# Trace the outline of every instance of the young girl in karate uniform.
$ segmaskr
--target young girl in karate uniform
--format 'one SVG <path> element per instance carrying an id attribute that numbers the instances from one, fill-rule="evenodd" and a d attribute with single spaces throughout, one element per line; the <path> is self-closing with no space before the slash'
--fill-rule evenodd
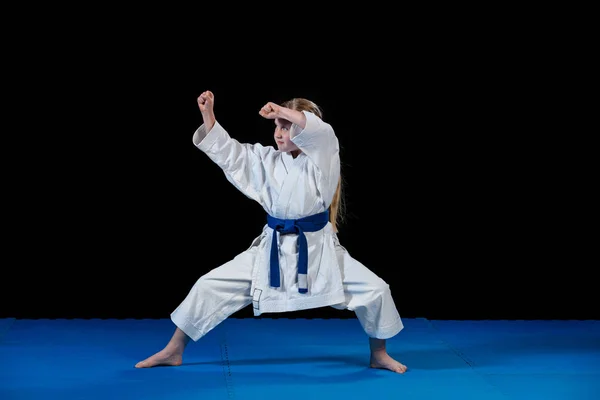
<path id="1" fill-rule="evenodd" d="M 268 101 L 260 110 L 259 115 L 275 122 L 274 137 L 277 147 L 243 143 L 232 138 L 216 119 L 214 111 L 214 93 L 206 91 L 196 99 L 204 122 L 193 134 L 193 144 L 221 168 L 229 181 L 249 198 L 258 202 L 265 210 L 267 222 L 250 247 L 231 260 L 200 277 L 182 302 L 170 316 L 176 327 L 174 334 L 162 350 L 135 365 L 136 369 L 162 365 L 181 366 L 184 349 L 190 340 L 197 341 L 233 313 L 249 305 L 253 307 L 254 315 L 271 312 L 284 312 L 328 306 L 354 311 L 369 340 L 370 366 L 403 374 L 408 368 L 386 352 L 386 340 L 398 334 L 404 327 L 394 303 L 388 284 L 354 258 L 340 245 L 337 235 L 337 223 L 341 215 L 341 173 L 338 140 L 332 127 L 322 119 L 321 109 L 308 99 L 296 98 L 279 105 Z"/>

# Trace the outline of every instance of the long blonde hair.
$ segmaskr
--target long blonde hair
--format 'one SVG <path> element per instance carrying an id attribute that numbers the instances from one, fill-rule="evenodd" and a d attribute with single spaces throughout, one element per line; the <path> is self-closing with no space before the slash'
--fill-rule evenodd
<path id="1" fill-rule="evenodd" d="M 335 233 L 337 233 L 339 224 L 343 221 L 344 217 L 345 205 L 343 194 L 343 182 L 341 174 L 329 209 L 329 220 L 333 227 Z M 323 119 L 323 113 L 320 107 L 312 101 L 302 98 L 294 98 L 284 102 L 280 105 L 297 111 L 308 111 Z"/>

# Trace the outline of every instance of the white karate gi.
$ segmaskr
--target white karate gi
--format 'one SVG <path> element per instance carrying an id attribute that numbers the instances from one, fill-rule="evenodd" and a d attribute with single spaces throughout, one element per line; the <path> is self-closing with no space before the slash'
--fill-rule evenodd
<path id="1" fill-rule="evenodd" d="M 297 277 L 297 234 L 278 234 L 281 287 L 275 288 L 269 286 L 270 250 L 273 231 L 266 223 L 260 236 L 254 239 L 250 247 L 228 262 L 199 278 L 184 300 L 170 316 L 174 324 L 196 341 L 233 313 L 252 303 L 255 317 L 262 313 L 300 310 L 327 306 L 354 311 L 366 333 L 371 337 L 385 339 L 392 337 L 404 328 L 390 292 L 388 284 L 355 259 L 340 244 L 330 222 L 318 232 L 305 232 L 308 245 L 308 293 L 299 293 Z M 306 111 L 306 127 L 302 129 L 293 123 L 289 137 L 303 151 L 295 158 L 270 146 L 241 143 L 231 137 L 217 121 L 209 133 L 201 125 L 193 135 L 193 143 L 223 170 L 228 180 L 246 196 L 258 202 L 269 215 L 282 219 L 297 219 L 325 211 L 331 204 L 340 175 L 339 143 L 331 126 L 312 113 Z"/>

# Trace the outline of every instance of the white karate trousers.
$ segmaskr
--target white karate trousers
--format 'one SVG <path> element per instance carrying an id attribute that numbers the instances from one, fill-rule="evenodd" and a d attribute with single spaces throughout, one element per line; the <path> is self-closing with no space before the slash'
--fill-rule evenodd
<path id="1" fill-rule="evenodd" d="M 197 341 L 229 316 L 252 303 L 251 288 L 252 266 L 258 247 L 253 247 L 241 253 L 232 260 L 210 271 L 198 279 L 184 300 L 171 314 L 172 322 L 193 340 Z M 346 297 L 345 303 L 330 306 L 337 309 L 354 311 L 365 332 L 371 338 L 388 339 L 399 333 L 404 327 L 392 297 L 388 284 L 351 256 L 339 243 L 337 249 L 338 262 L 342 269 L 343 284 Z"/>

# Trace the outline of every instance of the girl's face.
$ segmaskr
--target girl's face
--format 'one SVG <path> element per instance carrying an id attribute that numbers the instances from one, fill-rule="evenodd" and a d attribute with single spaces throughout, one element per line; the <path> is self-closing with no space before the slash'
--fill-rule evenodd
<path id="1" fill-rule="evenodd" d="M 290 139 L 290 130 L 292 123 L 284 119 L 276 118 L 275 121 L 276 129 L 275 127 L 274 137 L 279 150 L 283 152 L 289 152 L 298 151 L 299 149 Z"/>

